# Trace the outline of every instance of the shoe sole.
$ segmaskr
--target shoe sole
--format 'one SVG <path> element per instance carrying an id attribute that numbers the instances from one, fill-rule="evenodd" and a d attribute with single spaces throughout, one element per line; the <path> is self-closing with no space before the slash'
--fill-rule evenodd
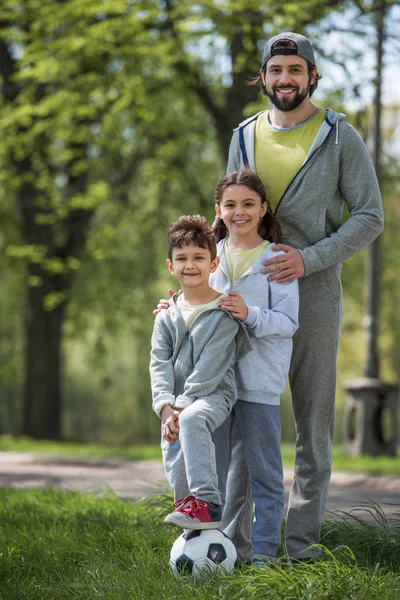
<path id="1" fill-rule="evenodd" d="M 205 522 L 195 522 L 191 519 L 190 521 L 177 515 L 167 515 L 164 520 L 164 524 L 184 528 L 182 529 L 199 530 L 206 530 L 217 529 L 221 527 L 223 521 Z"/>

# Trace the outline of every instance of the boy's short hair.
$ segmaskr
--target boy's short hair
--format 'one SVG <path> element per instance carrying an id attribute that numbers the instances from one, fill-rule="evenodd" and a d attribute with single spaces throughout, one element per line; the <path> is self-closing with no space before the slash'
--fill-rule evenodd
<path id="1" fill-rule="evenodd" d="M 215 259 L 217 255 L 216 240 L 214 232 L 208 224 L 205 218 L 199 215 L 183 215 L 169 227 L 167 231 L 168 235 L 168 257 L 172 262 L 172 253 L 174 248 L 181 248 L 185 246 L 191 245 L 210 250 L 211 260 Z"/>

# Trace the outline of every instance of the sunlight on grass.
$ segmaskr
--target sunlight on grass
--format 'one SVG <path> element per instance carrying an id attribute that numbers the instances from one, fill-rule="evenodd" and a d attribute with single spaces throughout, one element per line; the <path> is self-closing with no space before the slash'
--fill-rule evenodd
<path id="1" fill-rule="evenodd" d="M 161 459 L 161 450 L 159 445 L 117 446 L 113 446 L 50 441 L 40 440 L 38 441 L 28 438 L 21 437 L 15 438 L 11 436 L 0 436 L 0 451 L 27 452 L 40 454 L 48 456 L 63 457 L 76 457 L 98 459 L 105 459 L 110 458 L 129 460 L 138 460 Z"/>
<path id="2" fill-rule="evenodd" d="M 161 526 L 162 519 L 169 509 L 171 500 L 170 495 L 158 495 L 139 502 L 125 502 L 111 494 L 96 497 L 52 490 L 42 491 L 0 490 L 1 530 L 2 550 L 0 556 L 0 597 L 9 600 L 84 600 L 99 598 L 114 600 L 158 599 L 173 600 L 209 600 L 215 598 L 234 600 L 255 598 L 301 600 L 328 598 L 332 600 L 366 600 L 376 598 L 387 600 L 400 597 L 400 529 L 383 535 L 379 527 L 369 524 L 365 529 L 350 522 L 330 523 L 324 526 L 324 560 L 313 565 L 293 565 L 259 569 L 245 566 L 226 576 L 219 575 L 203 580 L 184 580 L 173 576 L 168 563 L 170 546 L 181 531 Z"/>
<path id="3" fill-rule="evenodd" d="M 359 456 L 350 456 L 346 455 L 342 445 L 335 445 L 333 449 L 333 471 L 346 471 L 379 475 L 383 475 L 400 476 L 400 457 L 378 456 L 371 456 L 367 455 Z M 294 446 L 291 444 L 282 444 L 282 454 L 284 467 L 288 469 L 293 469 L 294 461 Z"/>

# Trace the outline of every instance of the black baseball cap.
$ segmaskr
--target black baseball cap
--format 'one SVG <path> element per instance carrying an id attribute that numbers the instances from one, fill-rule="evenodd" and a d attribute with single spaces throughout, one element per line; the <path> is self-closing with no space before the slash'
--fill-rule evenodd
<path id="1" fill-rule="evenodd" d="M 262 58 L 261 69 L 263 69 L 268 60 L 273 56 L 278 55 L 298 55 L 316 67 L 316 63 L 313 49 L 311 44 L 307 38 L 303 35 L 291 32 L 285 32 L 277 35 L 268 40 L 265 45 Z M 274 49 L 273 47 L 275 43 L 282 40 L 289 40 L 295 43 L 295 47 L 291 48 L 279 48 Z"/>

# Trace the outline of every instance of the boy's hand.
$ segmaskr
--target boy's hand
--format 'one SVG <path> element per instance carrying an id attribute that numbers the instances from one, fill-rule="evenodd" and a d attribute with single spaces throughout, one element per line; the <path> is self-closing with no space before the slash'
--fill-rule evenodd
<path id="1" fill-rule="evenodd" d="M 247 318 L 248 309 L 246 304 L 240 295 L 236 292 L 229 292 L 229 297 L 225 297 L 219 302 L 219 306 L 227 310 L 236 318 L 243 321 Z"/>
<path id="2" fill-rule="evenodd" d="M 163 436 L 168 442 L 172 442 L 176 440 L 179 436 L 179 420 L 180 410 L 173 409 L 169 404 L 163 407 L 161 414 L 162 422 L 162 430 Z"/>

